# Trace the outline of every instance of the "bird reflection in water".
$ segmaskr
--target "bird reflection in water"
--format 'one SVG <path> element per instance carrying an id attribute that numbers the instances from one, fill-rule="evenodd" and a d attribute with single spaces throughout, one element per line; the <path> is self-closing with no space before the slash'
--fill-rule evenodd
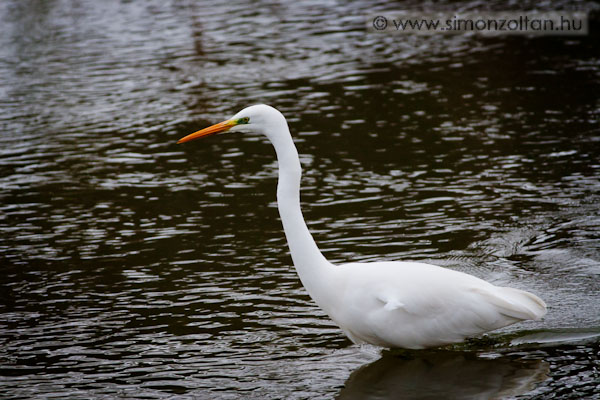
<path id="1" fill-rule="evenodd" d="M 549 368 L 548 363 L 540 360 L 501 356 L 497 358 L 483 358 L 472 352 L 442 351 L 384 351 L 380 359 L 353 372 L 338 395 L 338 400 L 361 399 L 470 399 L 501 399 L 521 395 L 534 389 L 536 385 L 546 379 Z"/>

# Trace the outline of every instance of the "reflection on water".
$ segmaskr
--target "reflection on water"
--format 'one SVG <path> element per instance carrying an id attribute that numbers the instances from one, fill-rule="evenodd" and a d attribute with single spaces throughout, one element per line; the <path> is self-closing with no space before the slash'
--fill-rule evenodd
<path id="1" fill-rule="evenodd" d="M 597 331 L 600 321 L 600 217 L 599 74 L 597 21 L 592 19 L 590 37 L 542 37 L 390 36 L 365 34 L 363 14 L 398 8 L 396 3 L 249 2 L 8 0 L 0 2 L 0 227 L 0 389 L 3 398 L 126 397 L 282 398 L 333 398 L 349 380 L 340 397 L 369 392 L 362 384 L 379 365 L 393 376 L 421 372 L 450 377 L 444 369 L 447 364 L 470 371 L 474 364 L 491 379 L 513 372 L 516 380 L 482 381 L 479 394 L 519 387 L 528 399 L 596 397 L 598 337 L 572 334 Z M 546 320 L 513 326 L 498 333 L 512 338 L 523 329 L 536 329 L 536 336 L 505 343 L 501 356 L 485 359 L 458 353 L 426 353 L 408 358 L 366 353 L 352 345 L 309 299 L 292 269 L 275 203 L 276 165 L 272 148 L 264 138 L 250 135 L 219 136 L 183 148 L 174 144 L 178 138 L 258 101 L 273 104 L 287 116 L 304 168 L 302 195 L 304 215 L 325 255 L 333 261 L 392 259 L 427 261 L 536 293 L 550 305 Z M 441 9 L 515 8 L 498 2 L 441 3 Z M 517 383 L 519 376 L 537 381 L 537 367 L 549 373 L 535 388 Z M 593 3 L 559 4 L 555 8 L 591 8 Z M 478 391 L 466 382 L 455 393 Z M 419 9 L 423 5 L 410 1 L 402 6 Z M 540 347 L 528 346 L 537 339 L 547 341 Z M 524 8 L 547 6 L 521 3 Z"/>
<path id="2" fill-rule="evenodd" d="M 511 398 L 529 392 L 538 384 L 546 379 L 549 370 L 548 363 L 541 360 L 514 359 L 506 357 L 484 359 L 470 353 L 456 352 L 431 351 L 396 355 L 386 351 L 381 358 L 375 362 L 360 368 L 351 375 L 337 398 L 341 400 L 358 399 L 389 399 L 393 398 L 410 399 L 438 399 L 442 398 L 461 399 L 494 399 Z"/>

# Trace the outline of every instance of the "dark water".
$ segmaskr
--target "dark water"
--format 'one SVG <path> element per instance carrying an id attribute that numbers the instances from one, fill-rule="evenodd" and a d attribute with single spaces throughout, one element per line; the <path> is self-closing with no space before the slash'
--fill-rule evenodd
<path id="1" fill-rule="evenodd" d="M 365 33 L 363 16 L 377 10 L 420 9 L 419 3 L 315 2 L 73 1 L 6 1 L 0 2 L 0 398 L 357 398 L 553 399 L 599 398 L 600 304 L 600 52 L 597 18 L 588 37 L 540 37 L 392 36 Z M 179 137 L 227 117 L 247 105 L 261 102 L 274 105 L 288 117 L 304 165 L 303 212 L 324 254 L 332 261 L 392 259 L 425 261 L 461 270 L 497 283 L 530 290 L 546 300 L 550 309 L 544 321 L 518 324 L 454 349 L 416 352 L 391 352 L 353 346 L 310 300 L 292 268 L 275 205 L 276 165 L 273 150 L 263 137 L 227 134 L 184 146 L 174 145 Z M 438 5 L 441 9 L 515 8 L 501 3 L 462 2 Z M 539 2 L 519 6 L 561 9 L 572 5 Z"/>

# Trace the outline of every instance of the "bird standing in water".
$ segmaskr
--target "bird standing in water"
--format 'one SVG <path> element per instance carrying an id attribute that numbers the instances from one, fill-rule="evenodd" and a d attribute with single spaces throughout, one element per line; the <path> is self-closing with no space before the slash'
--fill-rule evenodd
<path id="1" fill-rule="evenodd" d="M 499 287 L 471 275 L 425 263 L 389 261 L 333 265 L 322 255 L 306 225 L 300 208 L 300 191 L 301 167 L 297 151 L 284 116 L 275 108 L 265 105 L 253 105 L 242 110 L 229 119 L 191 134 L 179 140 L 180 143 L 227 131 L 254 132 L 264 134 L 275 148 L 279 166 L 277 197 L 278 207 L 293 262 L 301 282 L 311 297 L 354 343 L 366 343 L 389 348 L 419 349 L 459 342 L 465 339 L 524 320 L 538 320 L 546 314 L 546 305 L 540 298 L 526 291 L 505 287 Z"/>

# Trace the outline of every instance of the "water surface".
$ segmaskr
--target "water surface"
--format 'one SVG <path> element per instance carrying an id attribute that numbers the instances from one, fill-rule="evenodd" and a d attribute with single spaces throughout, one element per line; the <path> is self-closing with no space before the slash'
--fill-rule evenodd
<path id="1" fill-rule="evenodd" d="M 600 65 L 597 29 L 586 37 L 541 37 L 396 36 L 365 33 L 363 16 L 377 10 L 398 9 L 397 3 L 277 3 L 158 1 L 27 1 L 0 3 L 0 201 L 0 392 L 3 398 L 170 398 L 433 398 L 442 393 L 454 398 L 600 398 L 598 355 L 600 351 L 600 127 Z M 307 296 L 292 266 L 275 204 L 277 164 L 267 139 L 253 135 L 223 135 L 177 147 L 177 138 L 228 117 L 247 104 L 270 103 L 286 115 L 299 150 L 304 171 L 302 197 L 304 215 L 323 253 L 332 261 L 411 260 L 429 262 L 535 293 L 547 302 L 550 310 L 543 321 L 518 324 L 456 349 L 415 352 L 392 352 L 354 346 Z M 440 4 L 443 9 L 483 7 L 483 2 Z M 497 2 L 484 4 L 496 9 L 512 9 Z"/>

